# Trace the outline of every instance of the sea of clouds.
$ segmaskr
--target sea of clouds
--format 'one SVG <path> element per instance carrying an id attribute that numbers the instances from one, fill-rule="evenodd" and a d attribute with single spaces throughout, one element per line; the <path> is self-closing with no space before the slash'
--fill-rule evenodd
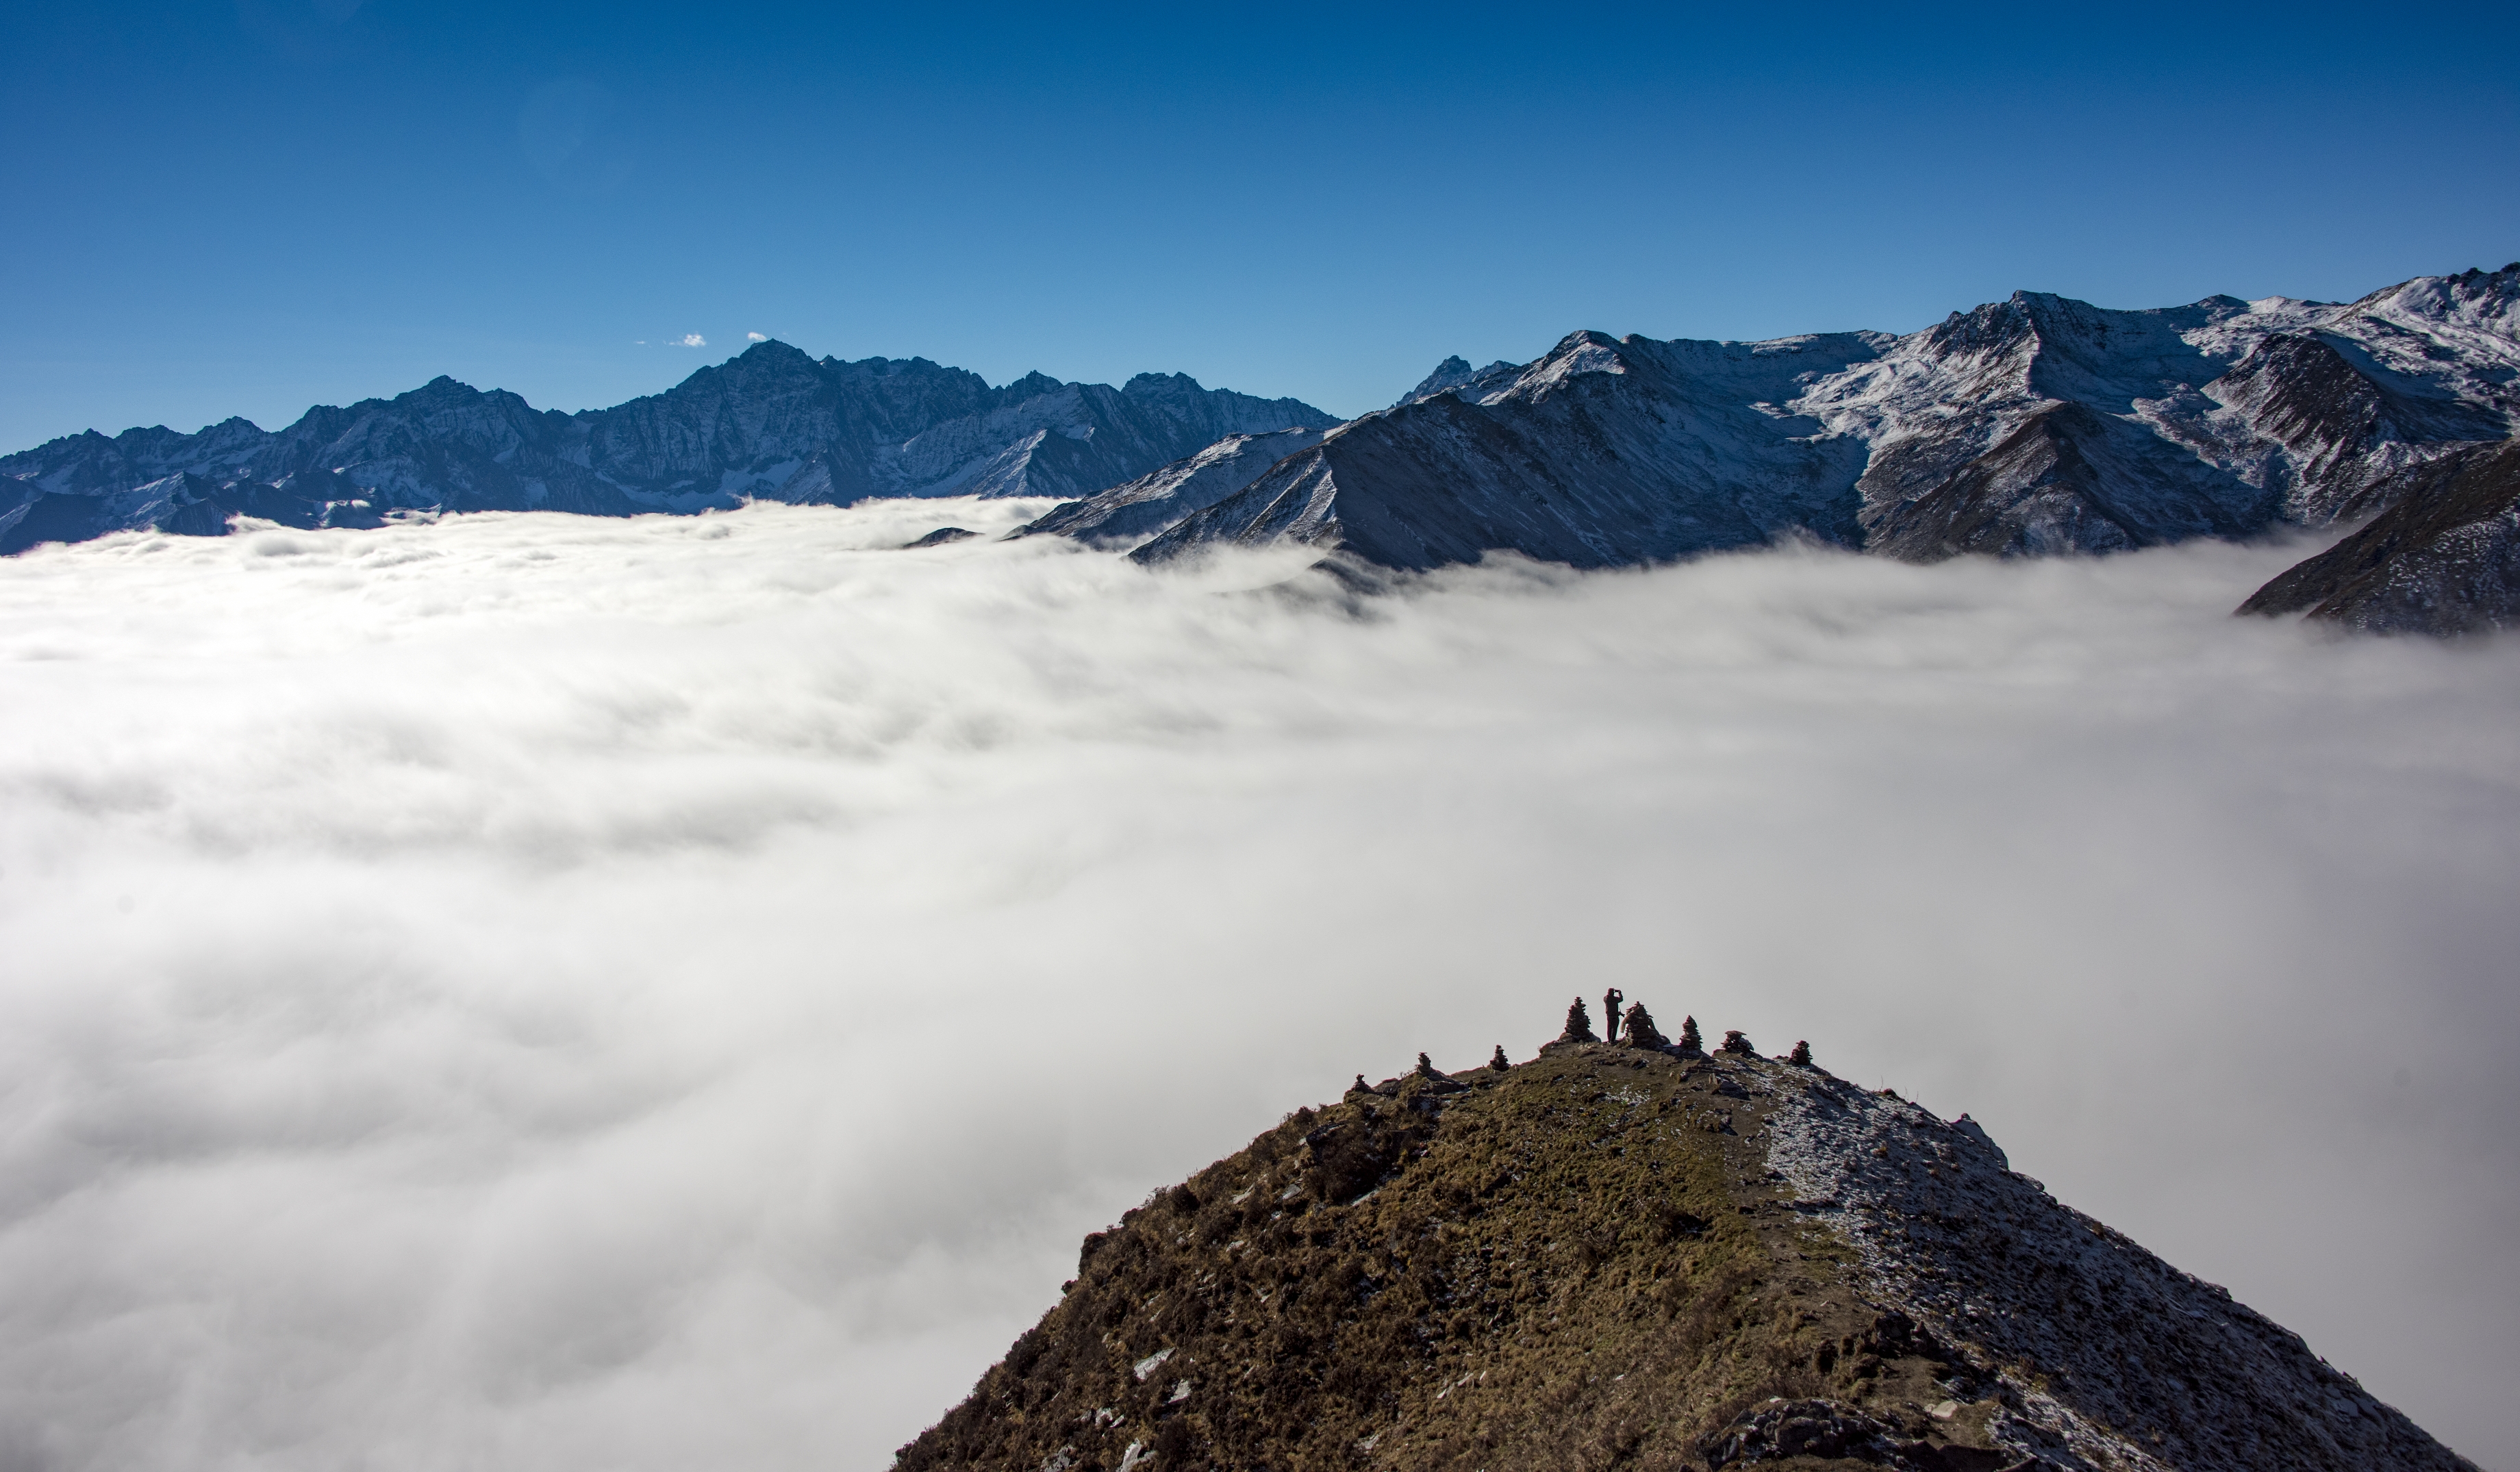
<path id="1" fill-rule="evenodd" d="M 1058 1296 L 1082 1233 L 1362 1072 L 1531 1054 L 1574 996 L 1619 985 L 1675 1030 L 1683 1012 L 1988 1126 L 2020 1171 L 2277 1318 L 2470 1456 L 2520 1467 L 2519 1254 L 2520 645 L 2342 639 L 2228 610 L 2304 548 L 2205 545 L 2103 559 L 1913 566 L 1799 550 L 1586 576 L 1519 563 L 1452 571 L 1363 601 L 1265 558 L 1163 576 L 1050 539 L 892 550 L 942 521 L 1001 530 L 1039 503 L 901 503 L 625 520 L 491 514 L 371 531 L 116 538 L 0 560 L 0 1470 L 880 1468 Z"/>

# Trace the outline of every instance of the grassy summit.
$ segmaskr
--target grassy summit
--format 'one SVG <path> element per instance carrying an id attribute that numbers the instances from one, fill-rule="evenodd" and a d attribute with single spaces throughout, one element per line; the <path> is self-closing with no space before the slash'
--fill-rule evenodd
<path id="1" fill-rule="evenodd" d="M 1089 1239 L 1071 1290 L 940 1424 L 902 1451 L 901 1468 L 1120 1466 L 1130 1451 L 1173 1467 L 1680 1465 L 1695 1459 L 1698 1440 L 1771 1398 L 1835 1397 L 1893 1410 L 1943 1402 L 1935 1364 L 1843 1281 L 1849 1251 L 1776 1203 L 1755 1142 L 1756 1114 L 1730 1075 L 1764 1064 L 1594 1045 L 1554 1045 L 1533 1063 L 1433 1079 L 1414 1074 L 1318 1112 L 1307 1109 Z M 1934 1426 L 1944 1439 L 1966 1443 L 1968 1426 Z"/>
<path id="2" fill-rule="evenodd" d="M 1409 1074 L 1283 1123 L 1085 1240 L 1077 1279 L 962 1403 L 898 1454 L 897 1472 L 1161 1472 L 1342 1469 L 1889 1467 L 1912 1472 L 2472 1468 L 2311 1354 L 2298 1338 L 2048 1197 L 1975 1128 L 1845 1084 L 1816 1067 L 1747 1054 L 1560 1041 L 1520 1066 Z"/>

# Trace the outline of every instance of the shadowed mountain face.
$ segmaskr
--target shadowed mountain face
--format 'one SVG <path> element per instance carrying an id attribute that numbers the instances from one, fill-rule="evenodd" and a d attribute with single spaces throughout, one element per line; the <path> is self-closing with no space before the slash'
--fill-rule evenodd
<path id="1" fill-rule="evenodd" d="M 1578 566 L 1621 565 L 1761 542 L 1797 528 L 1844 543 L 1858 538 L 1856 481 L 1865 461 L 1861 441 L 1826 435 L 1821 422 L 1780 407 L 1807 383 L 1876 356 L 1884 340 L 1873 335 L 1836 335 L 1753 344 L 1618 339 L 1579 333 L 1484 401 L 1442 390 L 1342 426 L 1313 450 L 1283 462 L 1239 494 L 1182 523 L 1135 555 L 1161 562 L 1216 541 L 1249 545 L 1285 540 L 1340 550 L 1389 567 L 1421 568 L 1468 560 L 1499 548 Z"/>
<path id="2" fill-rule="evenodd" d="M 2069 400 L 2035 411 L 1996 446 L 1952 469 L 1914 498 L 1882 504 L 1869 518 L 1867 550 L 1913 561 L 1932 561 L 1966 553 L 2017 556 L 2123 551 L 2204 536 L 2238 536 L 2265 526 L 2275 511 L 2273 494 L 2206 470 L 2147 429 Z"/>
<path id="3" fill-rule="evenodd" d="M 1787 532 L 1921 561 L 1973 552 L 2008 555 L 2103 552 L 2371 513 L 2396 471 L 2468 444 L 2520 432 L 2520 264 L 2498 272 L 2419 279 L 2346 305 L 2214 297 L 2181 308 L 2122 312 L 2027 291 L 1903 337 L 1852 333 L 1755 343 L 1667 342 L 1580 332 L 1512 376 L 1450 359 L 1401 405 L 1352 423 L 1136 554 L 1157 563 L 1213 546 L 1293 541 L 1397 568 L 1428 567 L 1505 550 L 1587 567 L 1651 560 L 1760 542 Z"/>
<path id="4" fill-rule="evenodd" d="M 962 1404 L 900 1453 L 898 1468 L 1111 1469 L 1629 1467 L 1708 1469 L 1759 1463 L 1936 1472 L 2259 1472 L 2472 1468 L 2278 1326 L 2046 1194 L 1975 1126 L 1858 1089 L 1815 1067 L 1740 1053 L 1561 1041 L 1521 1066 L 1410 1074 L 1288 1121 L 1086 1240 L 1076 1280 Z"/>
<path id="5" fill-rule="evenodd" d="M 2371 485 L 2365 496 L 2389 508 L 2333 548 L 2291 568 L 2253 595 L 2237 611 L 2266 614 L 2297 613 L 2370 632 L 2460 635 L 2520 627 L 2520 439 L 2465 449 L 2410 468 Z"/>
<path id="6" fill-rule="evenodd" d="M 239 513 L 301 526 L 350 524 L 394 510 L 541 510 L 611 514 L 732 507 L 750 497 L 834 505 L 886 496 L 1091 494 L 1194 453 L 1224 436 L 1336 424 L 1335 418 L 1291 399 L 1268 400 L 1203 387 L 1185 376 L 1143 375 L 1120 386 L 1064 383 L 1038 374 L 997 389 L 975 375 L 922 360 L 816 360 L 781 342 L 765 342 L 656 396 L 574 415 L 533 410 L 513 393 L 478 391 L 445 377 L 393 399 L 316 409 L 276 434 L 236 419 L 187 436 L 160 427 L 72 436 L 0 460 L 0 537 L 19 545 L 156 524 L 178 511 L 205 526 Z"/>
<path id="7" fill-rule="evenodd" d="M 1063 504 L 1010 535 L 1058 534 L 1094 543 L 1128 545 L 1141 542 L 1191 514 L 1240 490 L 1282 459 L 1319 443 L 1325 432 L 1317 428 L 1289 428 L 1269 433 L 1230 435 L 1191 456 L 1085 499 Z"/>

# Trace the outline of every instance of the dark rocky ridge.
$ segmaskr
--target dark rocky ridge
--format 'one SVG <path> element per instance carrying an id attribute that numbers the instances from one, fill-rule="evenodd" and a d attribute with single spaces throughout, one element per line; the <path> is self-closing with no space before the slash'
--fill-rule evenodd
<path id="1" fill-rule="evenodd" d="M 2365 497 L 2389 508 L 2334 547 L 2283 572 L 2245 602 L 2237 611 L 2256 614 L 2299 613 L 2359 630 L 2385 633 L 2471 634 L 2520 627 L 2520 439 L 2464 449 L 2408 468 L 2373 485 Z"/>
<path id="2" fill-rule="evenodd" d="M 397 398 L 316 408 L 277 434 L 236 419 L 187 436 L 158 426 L 109 437 L 88 430 L 0 460 L 0 537 L 19 546 L 160 524 L 176 514 L 206 527 L 240 513 L 298 526 L 369 524 L 390 511 L 545 510 L 608 515 L 732 507 L 748 498 L 838 505 L 878 496 L 1084 495 L 1146 473 L 1231 435 L 1331 426 L 1337 419 L 1299 402 L 1206 389 L 1185 376 L 1141 375 L 1124 385 L 1070 384 L 1037 374 L 996 389 L 974 374 L 918 359 L 819 360 L 774 340 L 694 375 L 664 393 L 578 415 L 535 410 L 511 392 L 482 392 L 444 377 Z"/>
<path id="3" fill-rule="evenodd" d="M 964 1402 L 899 1453 L 903 1472 L 1368 1468 L 1903 1468 L 1914 1472 L 2472 1468 L 2272 1322 L 2046 1195 L 1978 1130 L 1799 1065 L 1739 1053 L 1560 1041 L 1521 1066 L 1413 1072 L 1284 1123 L 1086 1240 L 1076 1281 Z"/>

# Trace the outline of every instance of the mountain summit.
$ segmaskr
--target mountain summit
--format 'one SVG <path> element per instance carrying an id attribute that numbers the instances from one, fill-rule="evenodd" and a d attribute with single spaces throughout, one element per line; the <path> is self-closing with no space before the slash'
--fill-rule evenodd
<path id="1" fill-rule="evenodd" d="M 898 1453 L 899 1472 L 1363 1468 L 1887 1468 L 1914 1472 L 2352 1472 L 2475 1469 L 2314 1354 L 2299 1337 L 2048 1195 L 1976 1126 L 1831 1077 L 1798 1045 L 1791 1059 L 1759 1057 L 1737 1033 L 1713 1054 L 1661 1040 L 1647 1017 L 1626 1045 L 1594 1041 L 1579 1017 L 1534 1060 L 1444 1074 L 1427 1065 L 1287 1120 L 1085 1240 L 1076 1279 L 956 1408 Z"/>

